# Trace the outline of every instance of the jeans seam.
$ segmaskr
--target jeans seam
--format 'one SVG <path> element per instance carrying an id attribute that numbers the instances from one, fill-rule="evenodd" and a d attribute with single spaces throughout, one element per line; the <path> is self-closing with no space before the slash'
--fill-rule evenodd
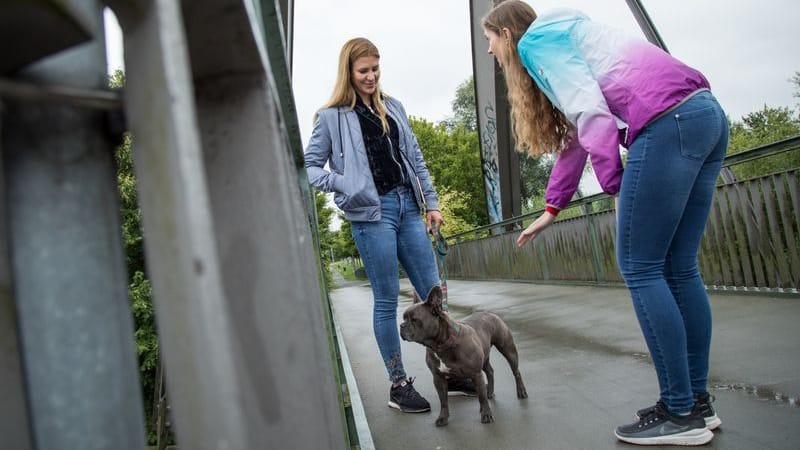
<path id="1" fill-rule="evenodd" d="M 661 365 L 661 369 L 656 367 L 656 372 L 664 373 L 665 381 L 667 387 L 671 385 L 670 375 L 664 364 L 664 359 L 662 353 L 661 346 L 657 334 L 651 324 L 645 302 L 642 300 L 641 295 L 638 290 L 634 293 L 632 290 L 632 294 L 636 297 L 636 301 L 639 305 L 639 309 L 641 312 L 642 320 L 645 324 L 653 341 L 653 349 L 651 349 L 651 357 L 655 366 Z"/>
<path id="2" fill-rule="evenodd" d="M 633 229 L 632 220 L 634 213 L 633 209 L 635 204 L 633 197 L 629 200 L 627 219 L 625 225 L 625 240 L 626 244 L 625 251 L 625 260 L 626 272 L 631 270 L 631 254 L 632 248 L 631 241 L 632 227 Z M 637 190 L 641 174 L 641 167 L 635 174 L 635 177 L 632 182 L 633 184 L 631 191 L 634 197 Z M 642 158 L 645 159 L 649 141 L 649 134 L 645 132 L 642 136 L 645 140 L 642 147 Z"/>

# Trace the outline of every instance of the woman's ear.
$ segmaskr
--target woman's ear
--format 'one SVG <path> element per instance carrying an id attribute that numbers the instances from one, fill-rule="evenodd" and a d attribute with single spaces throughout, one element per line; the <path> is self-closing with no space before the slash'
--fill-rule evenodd
<path id="1" fill-rule="evenodd" d="M 501 28 L 501 33 L 506 44 L 510 45 L 512 41 L 512 34 L 510 30 L 506 27 L 502 27 L 504 28 Z"/>

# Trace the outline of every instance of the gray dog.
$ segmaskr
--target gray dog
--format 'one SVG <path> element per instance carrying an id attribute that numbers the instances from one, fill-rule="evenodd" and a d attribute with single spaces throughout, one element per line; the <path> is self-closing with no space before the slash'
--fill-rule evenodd
<path id="1" fill-rule="evenodd" d="M 476 312 L 458 323 L 442 311 L 442 290 L 436 286 L 430 293 L 426 302 L 412 305 L 404 312 L 400 332 L 402 339 L 422 344 L 427 348 L 426 363 L 433 375 L 433 379 L 441 405 L 440 414 L 435 423 L 437 427 L 447 425 L 449 414 L 447 386 L 447 379 L 451 377 L 462 378 L 470 378 L 475 384 L 480 404 L 481 423 L 489 423 L 494 421 L 488 399 L 493 397 L 494 376 L 489 356 L 493 344 L 509 363 L 515 379 L 518 399 L 527 398 L 527 392 L 518 369 L 518 353 L 509 329 L 505 323 L 495 314 L 487 312 Z M 485 383 L 481 371 L 487 373 Z"/>

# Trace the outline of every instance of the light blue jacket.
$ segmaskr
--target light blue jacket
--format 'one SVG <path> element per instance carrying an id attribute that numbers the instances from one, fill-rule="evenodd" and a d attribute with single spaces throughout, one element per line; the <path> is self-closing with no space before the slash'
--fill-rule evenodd
<path id="1" fill-rule="evenodd" d="M 627 148 L 651 120 L 699 90 L 710 88 L 708 82 L 700 72 L 686 65 L 661 49 L 640 38 L 633 38 L 619 31 L 592 21 L 580 11 L 560 8 L 539 15 L 518 42 L 517 50 L 523 65 L 539 87 L 557 109 L 562 111 L 575 130 L 568 146 L 560 152 L 550 177 L 545 196 L 547 205 L 562 209 L 569 203 L 579 183 L 588 156 L 603 192 L 616 196 L 620 188 L 623 171 L 619 149 L 620 144 Z"/>
<path id="2" fill-rule="evenodd" d="M 357 114 L 354 110 L 346 106 L 327 108 L 319 111 L 305 154 L 305 166 L 310 184 L 323 192 L 335 192 L 334 201 L 349 221 L 379 221 L 381 217 L 380 200 L 373 180 Z M 389 114 L 398 125 L 401 158 L 411 182 L 420 211 L 438 210 L 438 199 L 416 138 L 410 127 L 404 107 L 397 99 L 386 96 L 384 100 Z"/>

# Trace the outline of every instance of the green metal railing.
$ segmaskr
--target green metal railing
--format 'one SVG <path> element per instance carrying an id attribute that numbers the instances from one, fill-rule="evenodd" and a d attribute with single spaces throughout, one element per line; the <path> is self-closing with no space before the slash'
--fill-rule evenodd
<path id="1" fill-rule="evenodd" d="M 711 214 L 701 246 L 699 265 L 709 289 L 797 294 L 800 283 L 800 189 L 798 185 L 799 168 L 795 168 L 742 181 L 725 182 L 718 185 Z M 552 283 L 622 284 L 615 257 L 616 216 L 613 209 L 596 210 L 595 205 L 610 204 L 609 196 L 601 193 L 573 201 L 565 209 L 581 208 L 580 216 L 557 221 L 548 231 L 537 238 L 535 245 L 520 249 L 516 247 L 515 240 L 520 230 L 544 211 L 539 210 L 450 236 L 451 247 L 447 262 L 448 275 L 453 278 L 521 280 Z M 800 135 L 777 142 L 731 155 L 725 158 L 723 166 L 728 167 L 787 152 L 800 150 Z"/>

